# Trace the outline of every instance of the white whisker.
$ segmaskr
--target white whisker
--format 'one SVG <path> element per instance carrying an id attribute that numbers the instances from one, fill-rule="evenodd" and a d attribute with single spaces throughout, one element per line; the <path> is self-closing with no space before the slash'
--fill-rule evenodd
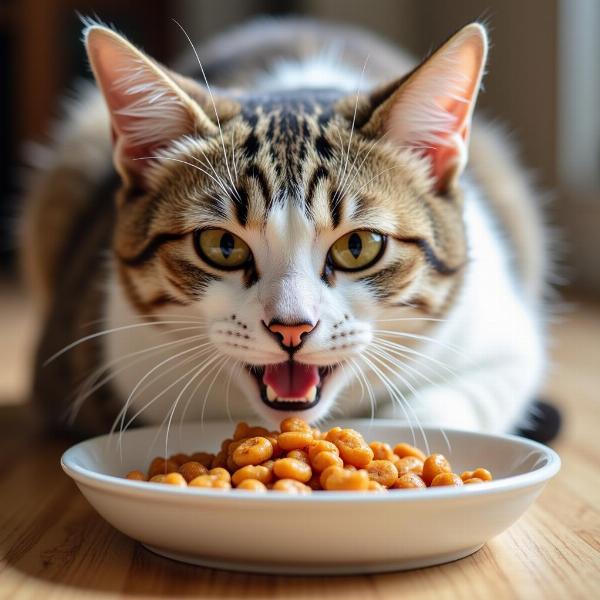
<path id="1" fill-rule="evenodd" d="M 392 362 L 396 366 L 404 371 L 408 370 L 410 372 L 415 374 L 419 376 L 424 380 L 433 386 L 439 385 L 439 383 L 433 382 L 430 378 L 414 367 L 391 355 L 389 351 L 384 347 L 374 343 L 371 348 L 376 350 L 382 354 Z M 408 357 L 402 356 L 403 360 Z"/>
<path id="2" fill-rule="evenodd" d="M 432 337 L 414 333 L 400 332 L 393 330 L 388 330 L 374 329 L 373 332 L 386 336 L 395 337 L 403 337 L 416 340 L 434 343 L 444 348 L 464 356 L 464 353 L 458 348 L 452 344 L 448 344 L 442 341 Z"/>
<path id="3" fill-rule="evenodd" d="M 380 380 L 390 395 L 391 399 L 396 401 L 402 410 L 404 414 L 406 421 L 409 425 L 413 441 L 413 445 L 416 445 L 416 438 L 413 426 L 405 405 L 406 400 L 402 394 L 387 377 L 367 356 L 367 351 L 360 357 Z"/>
<path id="4" fill-rule="evenodd" d="M 446 371 L 451 375 L 456 376 L 456 373 L 443 362 L 435 358 L 409 347 L 382 338 L 378 338 L 378 343 L 389 348 L 394 348 L 398 352 L 418 356 L 435 364 Z"/>
<path id="5" fill-rule="evenodd" d="M 46 366 L 60 356 L 77 346 L 87 341 L 109 334 L 132 329 L 150 326 L 155 326 L 159 324 L 184 324 L 189 325 L 189 322 L 185 321 L 159 321 L 161 322 L 141 323 L 132 324 L 124 326 L 117 327 L 87 335 L 69 344 L 54 354 L 43 363 L 43 366 Z"/>
<path id="6" fill-rule="evenodd" d="M 350 180 L 345 183 L 344 186 L 345 191 L 348 192 L 370 154 L 373 149 L 385 139 L 389 132 L 385 132 L 380 138 L 376 139 L 371 143 L 369 148 L 359 166 L 355 168 L 355 164 L 357 160 L 361 155 L 361 153 L 357 153 L 352 164 L 350 168 L 350 174 L 354 173 L 353 174 Z"/>
<path id="7" fill-rule="evenodd" d="M 199 351 L 203 348 L 210 345 L 211 341 L 206 343 L 200 344 L 190 349 L 187 349 L 174 355 L 169 357 L 161 362 L 146 373 L 136 384 L 131 392 L 118 415 L 111 429 L 111 433 L 113 433 L 117 423 L 120 421 L 120 429 L 119 444 L 120 446 L 120 441 L 123 431 L 124 420 L 130 403 L 135 394 L 140 387 L 148 378 L 153 373 L 158 369 L 167 363 L 191 352 Z M 130 420 L 127 425 L 131 424 L 132 420 Z"/>
<path id="8" fill-rule="evenodd" d="M 98 369 L 94 370 L 92 374 L 86 378 L 77 391 L 75 399 L 71 408 L 71 413 L 69 419 L 69 423 L 73 423 L 84 401 L 88 398 L 96 391 L 122 372 L 147 359 L 149 354 L 159 351 L 167 347 L 181 345 L 188 343 L 195 342 L 208 337 L 204 334 L 194 336 L 190 336 L 132 352 L 118 357 L 106 363 Z M 110 369 L 115 365 L 134 357 L 138 358 L 132 361 L 118 369 L 109 371 L 111 372 L 99 381 L 98 378 L 103 372 Z"/>
<path id="9" fill-rule="evenodd" d="M 204 174 L 212 180 L 219 186 L 221 187 L 221 182 L 207 171 L 203 168 L 195 164 L 185 160 L 172 157 L 170 157 L 159 155 L 154 156 L 138 157 L 132 160 L 166 160 L 179 163 L 184 164 Z M 228 193 L 224 190 L 226 197 Z M 191 157 L 192 159 L 197 160 L 195 157 Z M 218 199 L 212 197 L 216 200 Z"/>
<path id="10" fill-rule="evenodd" d="M 356 195 L 360 194 L 370 183 L 385 173 L 395 169 L 400 168 L 400 165 L 396 165 L 382 170 L 372 177 L 362 186 L 356 191 Z"/>
<path id="11" fill-rule="evenodd" d="M 408 388 L 415 397 L 418 398 L 419 394 L 417 390 L 405 379 L 399 374 L 392 369 L 390 365 L 379 359 L 377 359 L 373 356 L 374 360 L 376 360 L 386 368 L 395 376 L 399 378 Z M 451 445 L 447 436 L 443 428 L 439 427 L 439 429 L 443 437 L 449 453 L 451 453 Z M 416 418 L 416 414 L 409 404 L 409 407 Z M 428 445 L 426 449 L 428 454 L 430 453 Z M 389 360 L 389 358 L 384 356 L 385 360 Z"/>
<path id="12" fill-rule="evenodd" d="M 383 319 L 375 319 L 374 322 L 387 322 L 410 321 L 423 321 L 438 322 L 442 323 L 447 321 L 446 319 L 442 319 L 425 317 L 401 317 L 403 318 Z"/>
<path id="13" fill-rule="evenodd" d="M 334 197 L 333 202 L 336 206 L 338 204 L 341 198 L 341 188 L 343 190 L 346 179 L 346 174 L 351 146 L 355 125 L 358 106 L 360 94 L 360 90 L 362 86 L 362 82 L 367 64 L 370 56 L 367 56 L 360 76 L 359 83 L 357 87 L 355 103 L 353 116 L 350 134 L 347 149 L 345 154 L 344 167 L 341 179 L 338 185 L 338 188 Z"/>
<path id="14" fill-rule="evenodd" d="M 184 28 L 178 21 L 174 20 L 175 24 L 180 28 L 190 45 L 196 58 L 209 94 L 215 115 L 220 134 L 221 143 L 223 151 L 226 168 L 230 180 L 236 195 L 239 200 L 239 194 L 235 188 L 235 184 L 232 177 L 227 156 L 222 129 L 215 101 L 202 64 L 194 44 Z"/>
<path id="15" fill-rule="evenodd" d="M 219 367 L 207 389 L 204 396 L 201 414 L 201 428 L 204 424 L 204 416 L 208 398 L 214 384 L 219 375 L 223 368 L 228 362 L 228 357 L 224 357 L 224 360 L 222 360 Z"/>
<path id="16" fill-rule="evenodd" d="M 169 413 L 165 438 L 165 456 L 168 456 L 168 442 L 171 423 L 179 402 L 185 392 L 201 373 L 222 357 L 219 355 L 215 355 L 199 366 L 197 371 L 192 375 L 187 383 L 183 387 L 178 394 Z M 200 385 L 206 377 L 210 372 L 210 368 L 208 372 L 200 381 L 198 385 Z M 185 411 L 181 418 L 185 417 Z M 194 396 L 190 396 L 191 399 Z"/>
<path id="17" fill-rule="evenodd" d="M 122 457 L 122 437 L 123 435 L 134 421 L 146 410 L 171 389 L 191 374 L 195 372 L 200 366 L 196 365 L 172 382 L 160 392 L 154 396 L 151 400 L 138 409 L 132 417 L 124 424 L 124 416 L 126 413 L 126 409 L 121 411 L 123 414 L 122 424 L 120 428 L 118 442 L 120 454 Z M 202 355 L 202 350 L 196 356 Z"/>

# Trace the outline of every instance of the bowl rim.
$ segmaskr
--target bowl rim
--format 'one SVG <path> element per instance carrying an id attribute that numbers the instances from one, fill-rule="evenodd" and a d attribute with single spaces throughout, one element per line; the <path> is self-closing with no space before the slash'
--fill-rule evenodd
<path id="1" fill-rule="evenodd" d="M 399 502 L 447 500 L 470 498 L 517 491 L 543 484 L 557 474 L 561 467 L 561 460 L 556 451 L 546 445 L 512 434 L 492 434 L 452 428 L 444 428 L 445 434 L 456 434 L 469 437 L 509 441 L 540 452 L 545 460 L 544 464 L 528 472 L 491 481 L 481 485 L 428 488 L 426 494 L 422 489 L 406 490 L 393 494 L 321 491 L 317 494 L 297 495 L 278 493 L 255 494 L 233 489 L 228 491 L 197 488 L 184 488 L 156 483 L 135 481 L 116 476 L 103 474 L 78 464 L 76 458 L 78 453 L 87 447 L 96 445 L 102 440 L 107 440 L 110 434 L 101 435 L 80 442 L 67 449 L 61 456 L 61 467 L 76 483 L 122 495 L 141 497 L 146 499 L 163 500 L 178 498 L 178 502 L 188 500 L 197 503 L 199 497 L 207 500 L 216 500 L 219 504 L 243 502 L 246 506 L 269 504 L 274 502 L 311 503 L 352 502 Z M 377 419 L 378 423 L 393 427 L 409 427 L 405 422 L 388 419 Z M 374 424 L 370 419 L 343 420 L 343 424 L 352 423 L 356 426 Z M 149 426 L 134 429 L 123 434 L 155 430 L 159 426 Z M 199 423 L 188 423 L 183 428 L 198 427 Z M 423 426 L 423 430 L 433 429 L 439 431 L 439 427 Z M 224 424 L 224 421 L 215 421 L 204 425 Z"/>

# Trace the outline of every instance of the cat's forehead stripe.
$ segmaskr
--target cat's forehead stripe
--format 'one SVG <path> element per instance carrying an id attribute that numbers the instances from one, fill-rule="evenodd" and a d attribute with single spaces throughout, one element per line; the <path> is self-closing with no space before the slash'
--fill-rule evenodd
<path id="1" fill-rule="evenodd" d="M 262 160 L 268 160 L 269 166 L 277 180 L 277 187 L 291 197 L 297 196 L 291 192 L 302 187 L 303 177 L 307 157 L 310 147 L 314 148 L 321 159 L 328 160 L 334 155 L 331 146 L 324 135 L 324 131 L 334 114 L 333 105 L 340 99 L 340 92 L 333 90 L 319 90 L 309 89 L 250 96 L 239 99 L 241 106 L 241 117 L 249 128 L 249 132 L 242 146 L 245 157 L 256 161 L 263 148 Z M 259 182 L 264 193 L 266 187 L 262 184 L 268 178 L 260 178 Z"/>

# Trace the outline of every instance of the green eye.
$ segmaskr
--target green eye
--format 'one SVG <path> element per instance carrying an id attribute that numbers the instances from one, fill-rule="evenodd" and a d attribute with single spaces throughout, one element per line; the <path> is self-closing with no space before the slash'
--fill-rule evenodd
<path id="1" fill-rule="evenodd" d="M 357 230 L 349 233 L 338 239 L 330 248 L 330 255 L 334 267 L 340 270 L 349 271 L 355 271 L 363 269 L 373 265 L 382 255 L 385 245 L 385 237 L 381 234 L 372 231 L 364 230 Z"/>
<path id="2" fill-rule="evenodd" d="M 226 230 L 215 228 L 213 229 L 206 229 L 197 231 L 194 236 L 196 250 L 202 259 L 210 265 L 217 268 L 225 270 L 235 270 L 246 266 L 251 259 L 252 255 L 249 247 L 242 239 Z"/>

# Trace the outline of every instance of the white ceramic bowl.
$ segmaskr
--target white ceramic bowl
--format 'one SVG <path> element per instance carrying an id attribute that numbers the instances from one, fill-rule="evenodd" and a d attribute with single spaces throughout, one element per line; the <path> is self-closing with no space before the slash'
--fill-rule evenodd
<path id="1" fill-rule="evenodd" d="M 162 452 L 155 445 L 158 428 L 142 428 L 124 433 L 122 461 L 114 439 L 104 436 L 79 443 L 65 452 L 61 465 L 99 514 L 120 531 L 147 546 L 150 550 L 174 559 L 211 567 L 260 572 L 306 574 L 341 574 L 392 571 L 440 564 L 470 555 L 517 520 L 540 493 L 546 482 L 560 470 L 560 459 L 553 449 L 515 436 L 495 436 L 455 430 L 445 430 L 451 450 L 438 429 L 424 429 L 432 450 L 446 454 L 456 472 L 482 466 L 489 468 L 497 479 L 485 484 L 383 493 L 318 492 L 306 497 L 279 493 L 255 494 L 250 492 L 191 489 L 126 480 L 121 477 L 131 469 L 146 469 L 150 458 Z M 215 450 L 232 432 L 231 423 L 211 423 L 204 426 L 190 424 L 183 427 L 175 451 Z M 367 439 L 394 443 L 413 440 L 408 428 L 393 421 L 344 421 L 344 425 L 361 431 Z"/>

